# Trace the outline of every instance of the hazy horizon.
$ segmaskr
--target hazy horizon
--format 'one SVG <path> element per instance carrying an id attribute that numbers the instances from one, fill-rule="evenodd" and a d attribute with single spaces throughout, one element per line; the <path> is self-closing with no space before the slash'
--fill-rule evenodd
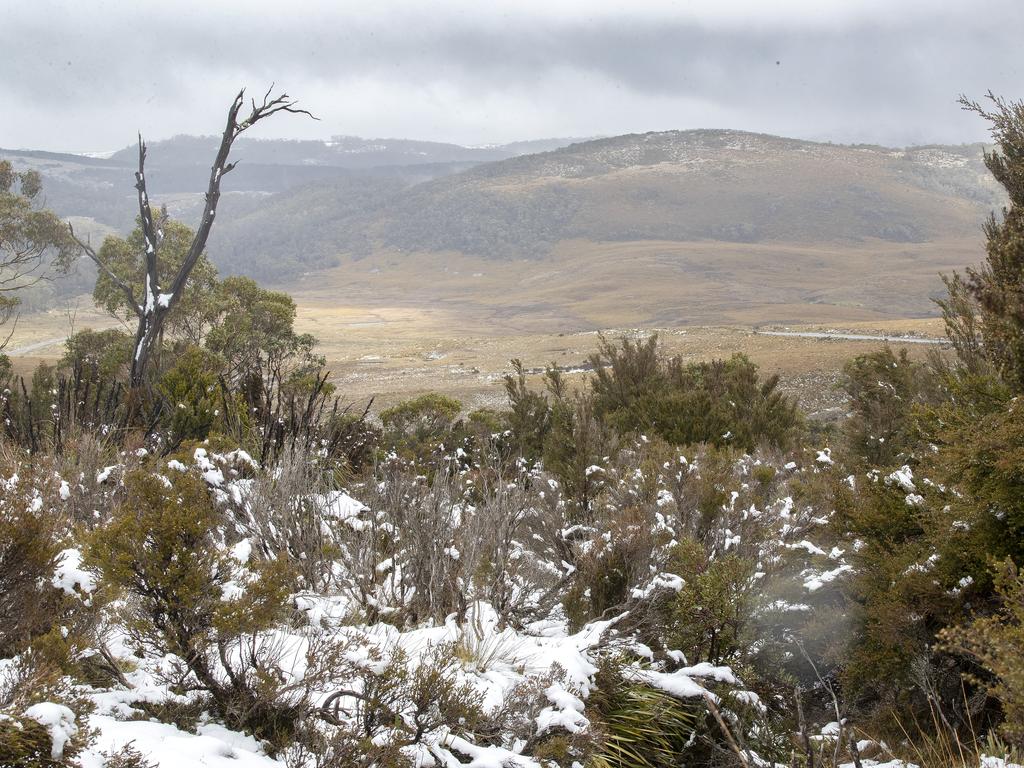
<path id="1" fill-rule="evenodd" d="M 117 0 L 86 6 L 60 0 L 6 7 L 0 14 L 0 42 L 12 63 L 0 88 L 6 114 L 0 124 L 0 147 L 70 152 L 107 152 L 129 145 L 139 130 L 149 140 L 216 133 L 233 94 L 243 85 L 258 94 L 273 82 L 322 119 L 318 122 L 299 117 L 275 120 L 253 131 L 254 138 L 319 139 L 337 135 L 408 138 L 473 146 L 503 144 L 539 137 L 580 137 L 720 127 L 812 140 L 897 146 L 985 141 L 985 123 L 961 111 L 956 101 L 960 93 L 979 99 L 988 90 L 1015 98 L 1020 78 L 1017 33 L 1024 25 L 1024 4 L 1006 0 L 944 3 L 910 0 L 895 7 L 881 0 L 823 3 L 794 0 L 725 3 L 648 0 L 625 7 L 611 3 L 497 2 L 483 6 L 462 0 L 431 4 L 393 2 L 367 6 L 298 0 L 286 9 L 269 2 L 203 4 L 196 1 L 138 6 Z"/>
<path id="2" fill-rule="evenodd" d="M 889 149 L 903 149 L 926 146 L 968 146 L 978 144 L 991 144 L 991 139 L 984 130 L 982 135 L 972 140 L 944 142 L 921 141 L 910 144 L 879 144 L 875 142 L 835 141 L 826 137 L 814 139 L 755 131 L 737 127 L 709 126 L 657 131 L 634 131 L 627 134 L 580 136 L 534 136 L 516 139 L 500 143 L 466 144 L 440 139 L 426 139 L 415 136 L 359 136 L 350 134 L 315 137 L 244 136 L 240 141 L 272 142 L 276 141 L 328 143 L 340 139 L 389 142 L 394 141 L 426 143 L 461 147 L 465 149 L 483 149 L 538 142 L 564 140 L 570 143 L 579 143 L 612 138 L 625 135 L 641 135 L 649 133 L 659 133 L 707 131 L 728 131 L 803 140 L 839 146 L 877 146 Z M 99 149 L 55 149 L 43 146 L 0 146 L 0 150 L 15 152 L 45 152 L 105 159 L 120 151 L 137 146 L 137 135 L 131 141 L 115 148 Z M 178 133 L 170 136 L 158 137 L 142 136 L 143 140 L 150 145 L 182 138 L 197 139 L 207 139 L 214 142 L 219 140 L 219 136 L 213 133 L 199 134 Z"/>

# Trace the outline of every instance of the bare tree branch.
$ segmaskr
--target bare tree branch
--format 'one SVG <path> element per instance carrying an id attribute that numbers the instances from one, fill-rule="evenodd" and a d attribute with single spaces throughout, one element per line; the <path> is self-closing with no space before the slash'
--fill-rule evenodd
<path id="1" fill-rule="evenodd" d="M 68 226 L 72 237 L 85 254 L 100 268 L 125 295 L 128 300 L 129 305 L 137 316 L 141 317 L 142 313 L 142 309 L 139 305 L 130 286 L 115 274 L 100 258 L 89 242 L 82 240 L 74 231 L 73 226 L 69 221 Z"/>
<path id="2" fill-rule="evenodd" d="M 296 102 L 284 94 L 271 99 L 273 84 L 258 104 L 253 98 L 249 115 L 240 121 L 239 116 L 245 103 L 245 89 L 240 90 L 230 106 L 216 157 L 211 168 L 203 213 L 186 256 L 167 292 L 161 292 L 158 282 L 157 253 L 162 236 L 162 229 L 154 226 L 145 181 L 144 168 L 146 149 L 140 135 L 139 150 L 139 169 L 136 175 L 140 210 L 143 222 L 143 233 L 146 246 L 146 303 L 139 309 L 139 322 L 131 371 L 131 383 L 134 388 L 142 384 L 144 371 L 154 343 L 159 336 L 166 316 L 180 301 L 190 274 L 204 251 L 214 222 L 221 193 L 221 181 L 237 164 L 228 160 L 233 143 L 238 136 L 258 122 L 280 112 L 305 115 L 317 120 L 309 111 L 296 107 Z"/>
<path id="3" fill-rule="evenodd" d="M 20 318 L 20 314 L 14 314 L 14 322 L 9 332 L 6 336 L 2 343 L 0 343 L 0 350 L 6 349 L 16 330 Z M 3 321 L 5 324 L 10 317 L 9 313 Z M 8 312 L 16 308 L 14 307 L 9 307 Z"/>

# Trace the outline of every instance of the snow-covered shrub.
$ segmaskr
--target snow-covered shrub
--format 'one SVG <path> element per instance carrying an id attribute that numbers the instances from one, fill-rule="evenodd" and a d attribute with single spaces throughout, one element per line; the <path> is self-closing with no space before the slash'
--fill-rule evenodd
<path id="1" fill-rule="evenodd" d="M 345 587 L 373 621 L 380 616 L 394 622 L 415 623 L 426 620 L 442 621 L 447 615 L 464 609 L 464 596 L 459 583 L 459 574 L 462 568 L 455 540 L 464 510 L 461 479 L 456 471 L 443 467 L 436 472 L 431 483 L 413 464 L 393 455 L 380 465 L 373 481 L 359 490 L 365 509 L 341 510 L 342 522 L 349 530 L 343 532 L 343 560 L 346 566 Z"/>
<path id="2" fill-rule="evenodd" d="M 355 488 L 365 506 L 334 513 L 342 549 L 342 585 L 371 619 L 382 617 L 393 622 L 412 624 L 426 620 L 441 622 L 451 613 L 463 614 L 472 600 L 485 600 L 495 606 L 505 620 L 535 615 L 541 603 L 554 605 L 558 597 L 547 593 L 564 577 L 558 545 L 562 528 L 562 508 L 542 491 L 541 479 L 521 465 L 498 464 L 466 470 L 449 461 L 433 471 L 432 479 L 396 456 L 380 464 L 373 481 Z"/>
<path id="3" fill-rule="evenodd" d="M 596 414 L 592 395 L 587 392 L 570 392 L 568 385 L 557 369 L 549 369 L 546 374 L 550 405 L 550 428 L 544 443 L 543 464 L 546 471 L 556 479 L 565 502 L 565 514 L 569 523 L 587 525 L 592 522 L 602 490 L 606 484 L 599 467 L 604 458 L 615 451 L 615 434 Z"/>
<path id="4" fill-rule="evenodd" d="M 49 768 L 53 766 L 70 764 L 76 754 L 90 743 L 92 735 L 85 723 L 91 707 L 88 701 L 76 693 L 51 660 L 33 649 L 10 659 L 0 660 L 0 765 L 13 768 Z"/>
<path id="5" fill-rule="evenodd" d="M 238 524 L 238 530 L 263 558 L 283 557 L 287 559 L 298 576 L 300 589 L 320 591 L 331 587 L 334 575 L 332 565 L 340 552 L 337 527 L 340 522 L 333 514 L 331 503 L 334 498 L 329 463 L 301 448 L 294 450 L 284 450 L 271 470 L 252 473 L 254 477 L 235 484 L 239 491 L 234 517 Z"/>
<path id="6" fill-rule="evenodd" d="M 141 751 L 135 747 L 132 742 L 128 742 L 118 749 L 108 753 L 102 753 L 103 761 L 103 768 L 157 768 L 155 764 L 151 763 Z"/>
<path id="7" fill-rule="evenodd" d="M 207 485 L 198 473 L 169 470 L 169 475 L 138 469 L 125 478 L 126 497 L 109 522 L 90 536 L 89 559 L 102 575 L 101 588 L 123 592 L 125 626 L 138 649 L 170 656 L 171 676 L 177 678 L 180 689 L 208 693 L 213 707 L 229 722 L 275 740 L 290 729 L 302 710 L 281 693 L 288 685 L 279 677 L 277 663 L 286 652 L 272 636 L 265 636 L 282 614 L 291 582 L 284 560 L 259 561 L 244 566 L 226 550 L 221 540 L 224 521 L 212 503 Z"/>
<path id="8" fill-rule="evenodd" d="M 321 706 L 329 722 L 344 727 L 342 739 L 358 741 L 365 746 L 373 745 L 387 754 L 408 753 L 443 738 L 444 733 L 472 734 L 481 729 L 484 716 L 481 709 L 482 697 L 475 687 L 465 681 L 459 681 L 455 673 L 458 663 L 452 645 L 440 644 L 425 649 L 413 663 L 402 648 L 391 648 L 375 669 L 373 665 L 362 666 L 361 675 L 345 689 L 334 692 L 326 698 Z"/>
<path id="9" fill-rule="evenodd" d="M 83 746 L 75 737 L 78 732 L 74 714 L 69 708 L 47 701 L 46 706 L 38 705 L 19 716 L 0 714 L 0 765 L 11 768 L 50 768 L 67 764 Z"/>
<path id="10" fill-rule="evenodd" d="M 474 468 L 464 475 L 466 503 L 457 543 L 462 569 L 462 584 L 469 600 L 487 602 L 497 613 L 501 623 L 520 624 L 547 615 L 559 600 L 558 589 L 564 585 L 568 576 L 564 562 L 573 555 L 563 534 L 566 529 L 566 505 L 560 493 L 560 486 L 552 487 L 544 473 L 520 459 L 506 460 L 502 453 L 504 441 L 491 438 L 482 445 Z"/>
<path id="11" fill-rule="evenodd" d="M 611 616 L 616 611 L 622 611 L 633 596 L 633 590 L 649 580 L 658 557 L 656 550 L 668 542 L 641 509 L 629 508 L 598 522 L 597 529 L 600 533 L 582 544 L 573 560 L 574 568 L 571 583 L 563 598 L 564 610 L 576 628 L 592 620 Z"/>

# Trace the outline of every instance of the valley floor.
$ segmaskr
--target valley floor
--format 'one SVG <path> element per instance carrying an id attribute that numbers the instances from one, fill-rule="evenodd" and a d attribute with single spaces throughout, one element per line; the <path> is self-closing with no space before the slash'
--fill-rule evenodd
<path id="1" fill-rule="evenodd" d="M 374 397 L 374 411 L 428 391 L 440 391 L 462 400 L 468 408 L 503 405 L 505 401 L 502 380 L 512 358 L 521 358 L 526 368 L 539 374 L 551 362 L 571 372 L 584 370 L 602 332 L 607 336 L 660 334 L 666 350 L 689 361 L 727 357 L 738 352 L 749 356 L 767 374 L 779 374 L 784 390 L 799 396 L 804 412 L 826 417 L 845 404 L 838 385 L 843 364 L 856 355 L 883 345 L 877 338 L 843 338 L 839 336 L 943 338 L 942 322 L 938 318 L 853 320 L 824 323 L 747 325 L 735 324 L 712 325 L 608 326 L 598 330 L 563 330 L 556 322 L 544 331 L 538 319 L 527 316 L 530 328 L 516 328 L 490 321 L 471 307 L 457 309 L 440 306 L 333 305 L 324 297 L 301 291 L 295 295 L 299 306 L 297 330 L 316 335 L 342 398 L 361 404 Z M 63 352 L 63 340 L 73 329 L 115 327 L 109 317 L 91 308 L 85 296 L 72 323 L 66 311 L 54 310 L 23 316 L 6 350 L 19 373 L 28 374 L 39 361 L 55 362 Z M 894 347 L 905 346 L 912 357 L 920 358 L 942 345 L 891 342 Z M 758 331 L 782 331 L 826 336 L 767 335 Z"/>

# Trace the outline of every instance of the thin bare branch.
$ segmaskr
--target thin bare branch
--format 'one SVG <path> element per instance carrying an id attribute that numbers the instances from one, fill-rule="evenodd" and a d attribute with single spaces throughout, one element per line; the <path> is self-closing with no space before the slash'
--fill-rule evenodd
<path id="1" fill-rule="evenodd" d="M 87 241 L 81 240 L 74 231 L 73 226 L 69 221 L 68 225 L 71 236 L 83 251 L 114 283 L 124 294 L 128 300 L 129 305 L 137 316 L 141 316 L 142 310 L 135 298 L 131 287 L 115 274 L 100 258 L 96 252 Z"/>
<path id="2" fill-rule="evenodd" d="M 145 307 L 149 308 L 155 304 L 155 298 L 159 291 L 157 269 L 157 251 L 162 237 L 158 237 L 157 231 L 155 226 L 146 185 L 145 172 L 145 162 L 147 151 L 146 146 L 139 133 L 138 169 L 136 173 L 136 185 L 145 251 L 144 255 L 146 268 Z"/>
<path id="3" fill-rule="evenodd" d="M 730 747 L 744 768 L 750 768 L 750 762 L 748 758 L 741 750 L 715 702 L 711 695 L 706 692 L 703 695 L 708 708 L 717 722 L 727 741 Z"/>
<path id="4" fill-rule="evenodd" d="M 14 313 L 14 322 L 9 332 L 6 337 L 0 345 L 0 350 L 5 349 L 8 345 L 16 330 L 20 317 L 20 313 Z M 4 317 L 4 323 L 8 320 L 10 316 Z"/>

